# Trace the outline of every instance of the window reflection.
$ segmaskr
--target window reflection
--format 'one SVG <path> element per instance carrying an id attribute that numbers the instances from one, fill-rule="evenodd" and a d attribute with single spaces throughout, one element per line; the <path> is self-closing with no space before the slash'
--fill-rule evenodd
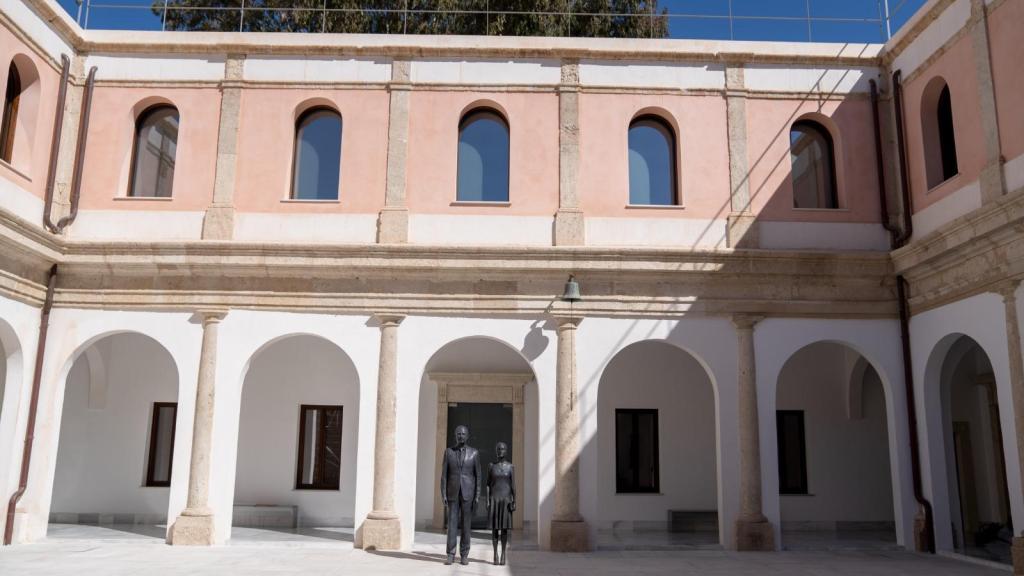
<path id="1" fill-rule="evenodd" d="M 662 119 L 652 116 L 645 116 L 633 121 L 630 126 L 628 136 L 629 158 L 629 203 L 635 205 L 677 205 L 675 153 L 675 139 L 673 131 Z"/>
<path id="2" fill-rule="evenodd" d="M 342 130 L 342 119 L 335 111 L 321 108 L 305 112 L 297 121 L 292 198 L 307 200 L 337 200 L 339 191 Z"/>
<path id="3" fill-rule="evenodd" d="M 175 108 L 168 106 L 157 106 L 145 112 L 137 119 L 133 166 L 130 190 L 130 195 L 137 197 L 171 197 L 172 191 L 179 126 L 179 114 Z"/>
<path id="4" fill-rule="evenodd" d="M 794 124 L 791 130 L 791 159 L 792 169 L 791 176 L 795 208 L 820 208 L 831 209 L 838 208 L 834 166 L 833 162 L 834 154 L 831 137 L 825 128 L 814 122 L 802 121 Z"/>
<path id="5" fill-rule="evenodd" d="M 509 201 L 509 130 L 505 119 L 496 112 L 489 110 L 479 110 L 466 115 L 460 124 L 458 154 L 457 201 L 482 201 L 505 202 Z"/>

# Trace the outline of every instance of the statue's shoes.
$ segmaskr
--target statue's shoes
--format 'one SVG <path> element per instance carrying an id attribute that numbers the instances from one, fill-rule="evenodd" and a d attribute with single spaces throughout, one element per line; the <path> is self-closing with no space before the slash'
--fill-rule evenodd
<path id="1" fill-rule="evenodd" d="M 467 565 L 469 564 L 469 560 L 468 557 L 464 556 L 462 558 L 461 556 L 460 563 L 462 565 Z"/>
<path id="2" fill-rule="evenodd" d="M 446 560 L 444 564 L 447 565 L 452 565 L 454 561 L 454 555 L 447 555 Z"/>

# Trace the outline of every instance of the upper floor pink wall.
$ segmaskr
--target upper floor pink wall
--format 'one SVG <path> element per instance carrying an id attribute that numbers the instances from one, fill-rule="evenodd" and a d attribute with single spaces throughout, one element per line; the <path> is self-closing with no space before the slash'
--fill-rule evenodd
<path id="1" fill-rule="evenodd" d="M 310 212 L 377 213 L 384 204 L 387 152 L 389 96 L 385 90 L 334 90 L 249 88 L 242 91 L 235 196 L 235 206 L 238 211 L 265 212 Z M 292 186 L 296 120 L 305 110 L 315 106 L 324 106 L 336 110 L 342 117 L 342 138 L 339 192 L 337 201 L 318 201 L 290 200 Z"/>
<path id="2" fill-rule="evenodd" d="M 880 222 L 880 217 L 875 144 L 871 103 L 864 94 L 850 96 L 843 100 L 818 101 L 810 99 L 747 98 L 747 147 L 752 210 L 766 221 Z M 839 209 L 794 209 L 790 152 L 790 129 L 794 122 L 810 119 L 825 128 L 832 137 Z"/>
<path id="3" fill-rule="evenodd" d="M 215 88 L 129 87 L 98 85 L 94 92 L 84 167 L 82 175 L 81 209 L 173 210 L 184 211 L 204 210 L 211 202 L 214 182 L 221 93 Z M 149 107 L 157 104 L 170 104 L 177 108 L 179 115 L 179 131 L 176 151 L 172 198 L 135 198 L 128 195 L 136 119 Z"/>
<path id="4" fill-rule="evenodd" d="M 582 208 L 587 216 L 663 217 L 674 218 L 724 218 L 729 212 L 729 159 L 725 100 L 720 96 L 641 94 L 582 93 L 579 100 L 580 156 L 578 191 Z M 629 206 L 629 181 L 628 134 L 631 120 L 643 114 L 654 114 L 666 120 L 675 130 L 677 149 L 677 188 L 682 209 Z"/>
<path id="5" fill-rule="evenodd" d="M 553 93 L 524 92 L 424 91 L 412 91 L 410 99 L 407 172 L 407 201 L 410 212 L 433 213 L 482 214 L 552 215 L 559 205 L 559 138 L 558 97 Z M 504 114 L 509 124 L 509 206 L 489 206 L 477 204 L 456 204 L 457 163 L 460 120 L 465 113 L 479 106 L 495 108 Z"/>
<path id="6" fill-rule="evenodd" d="M 918 212 L 955 192 L 978 178 L 984 163 L 984 148 L 974 50 L 970 35 L 965 35 L 949 45 L 946 51 L 927 64 L 913 72 L 911 77 L 904 83 L 904 123 L 906 131 L 907 163 L 913 209 Z M 925 160 L 924 131 L 921 113 L 925 89 L 930 81 L 937 76 L 941 76 L 949 86 L 959 174 L 931 189 L 928 185 Z"/>
<path id="7" fill-rule="evenodd" d="M 1005 159 L 1010 160 L 1024 154 L 1024 45 L 1021 28 L 1024 23 L 1024 1 L 1003 1 L 989 16 L 989 34 L 991 49 L 992 70 L 995 86 L 1002 152 Z"/>
<path id="8" fill-rule="evenodd" d="M 36 196 L 44 197 L 60 74 L 52 63 L 40 57 L 5 27 L 0 28 L 0 90 L 6 90 L 9 68 L 12 60 L 16 60 L 22 75 L 23 90 L 11 164 L 0 161 L 0 175 Z"/>

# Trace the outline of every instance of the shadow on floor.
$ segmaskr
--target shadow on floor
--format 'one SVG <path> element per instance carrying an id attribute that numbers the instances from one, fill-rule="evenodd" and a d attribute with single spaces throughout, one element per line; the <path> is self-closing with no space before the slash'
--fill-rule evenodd
<path id="1" fill-rule="evenodd" d="M 64 524 L 50 523 L 47 529 L 47 539 L 88 539 L 111 540 L 151 540 L 159 542 L 165 541 L 167 525 L 126 524 L 110 524 L 106 525 L 90 524 Z"/>
<path id="2" fill-rule="evenodd" d="M 349 527 L 310 527 L 292 528 L 262 527 L 258 528 L 244 527 L 233 527 L 229 544 L 246 544 L 278 542 L 293 542 L 298 543 L 303 542 L 330 541 L 351 543 L 354 541 L 353 528 Z"/>

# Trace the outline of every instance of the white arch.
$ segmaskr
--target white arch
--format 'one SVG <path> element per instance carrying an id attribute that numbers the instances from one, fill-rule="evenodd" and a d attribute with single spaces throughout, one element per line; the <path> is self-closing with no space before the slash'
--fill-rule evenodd
<path id="1" fill-rule="evenodd" d="M 4 319 L 0 319 L 0 346 L 3 356 L 3 371 L 0 383 L 0 470 L 8 471 L 0 479 L 0 487 L 5 499 L 11 492 L 6 489 L 9 483 L 17 484 L 22 454 L 20 442 L 15 441 L 19 435 L 15 433 L 23 382 L 27 380 L 24 371 L 24 357 L 21 341 L 12 325 Z M 6 522 L 6 512 L 0 519 L 0 530 L 3 530 Z"/>

